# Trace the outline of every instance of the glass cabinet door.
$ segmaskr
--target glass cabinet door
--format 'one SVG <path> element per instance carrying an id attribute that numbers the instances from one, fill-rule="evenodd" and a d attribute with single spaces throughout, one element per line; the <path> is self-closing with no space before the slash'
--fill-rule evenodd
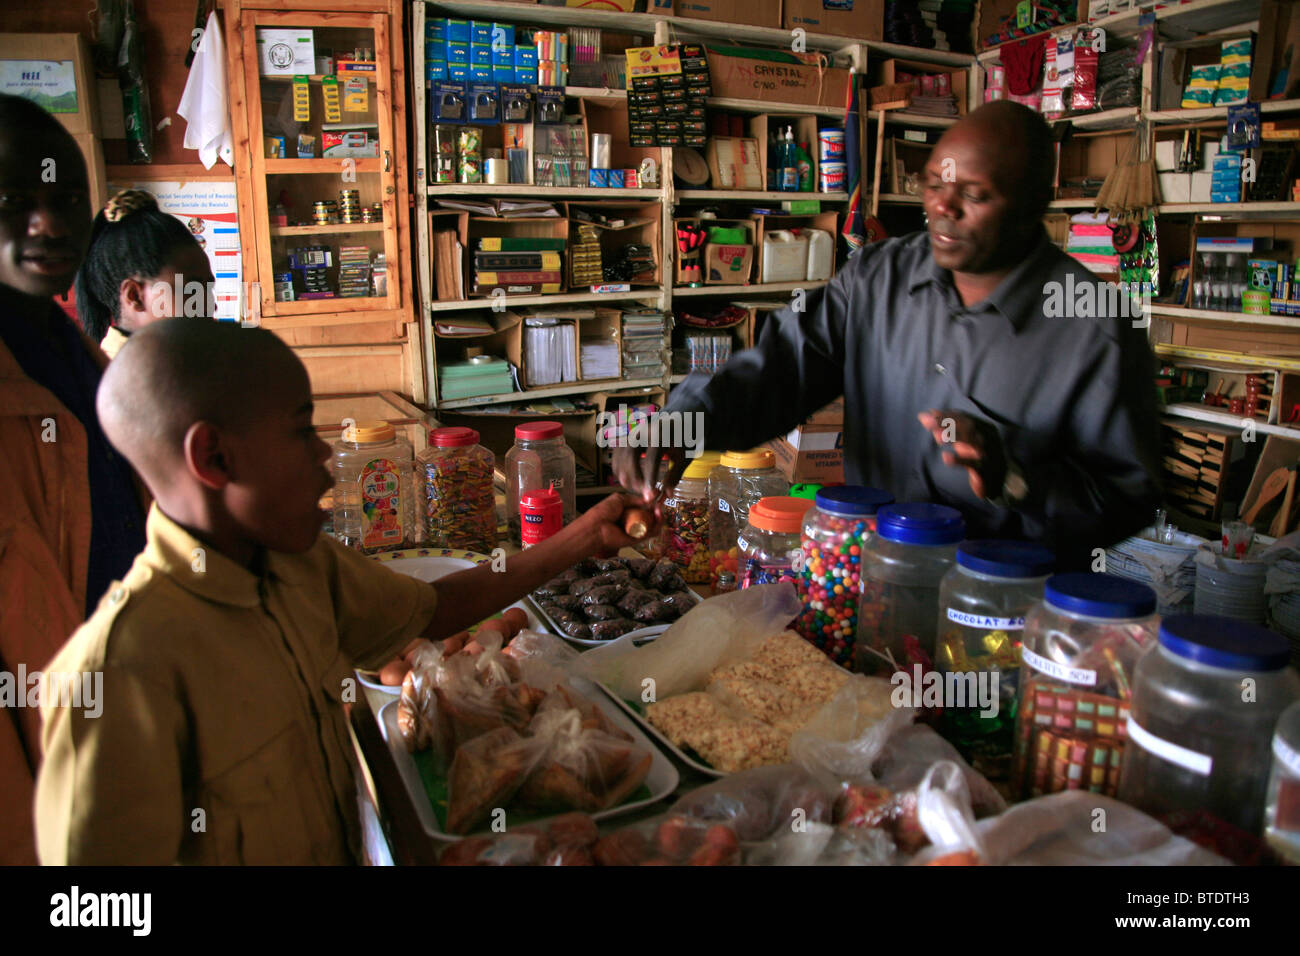
<path id="1" fill-rule="evenodd" d="M 242 63 L 252 169 L 251 194 L 259 287 L 249 291 L 259 299 L 262 318 L 304 320 L 318 314 L 344 314 L 360 322 L 401 306 L 397 217 L 407 211 L 398 208 L 393 128 L 390 18 L 387 14 L 282 12 L 244 9 L 242 16 Z"/>

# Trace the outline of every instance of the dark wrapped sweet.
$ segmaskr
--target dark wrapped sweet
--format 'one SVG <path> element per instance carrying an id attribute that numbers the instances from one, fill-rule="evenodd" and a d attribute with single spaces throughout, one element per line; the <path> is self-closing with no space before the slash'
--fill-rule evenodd
<path id="1" fill-rule="evenodd" d="M 602 621 L 622 618 L 624 616 L 617 607 L 607 604 L 596 604 L 586 606 L 582 609 L 589 621 Z"/>
<path id="2" fill-rule="evenodd" d="M 588 606 L 598 604 L 616 604 L 630 589 L 628 583 L 619 583 L 595 587 L 582 594 L 581 599 L 583 605 Z"/>
<path id="3" fill-rule="evenodd" d="M 581 607 L 581 598 L 575 595 L 563 594 L 545 599 L 542 603 L 548 607 L 557 607 L 569 611 L 578 611 Z"/>
<path id="4" fill-rule="evenodd" d="M 544 597 L 567 594 L 570 584 L 579 577 L 573 569 L 568 569 L 532 592 L 535 596 Z"/>
<path id="5" fill-rule="evenodd" d="M 630 572 L 625 569 L 618 569 L 597 574 L 590 579 L 593 585 L 598 587 L 615 584 L 630 584 Z"/>
<path id="6" fill-rule="evenodd" d="M 592 638 L 599 640 L 613 640 L 638 628 L 634 622 L 621 618 L 617 619 L 595 622 L 590 627 Z"/>
<path id="7" fill-rule="evenodd" d="M 630 614 L 640 607 L 657 599 L 653 592 L 633 587 L 618 603 L 617 608 L 626 614 Z"/>
<path id="8" fill-rule="evenodd" d="M 577 620 L 573 620 L 568 623 L 560 624 L 561 631 L 568 637 L 573 638 L 587 640 L 591 639 L 592 635 L 591 629 L 587 623 Z"/>
<path id="9" fill-rule="evenodd" d="M 570 570 L 575 573 L 575 579 L 579 577 L 588 577 L 599 572 L 597 565 L 597 559 L 593 558 L 584 558 L 577 562 Z"/>
<path id="10" fill-rule="evenodd" d="M 680 580 L 679 570 L 675 563 L 667 559 L 662 559 L 656 563 L 646 581 L 651 588 L 665 592 L 681 589 L 680 588 L 668 586 L 674 579 Z"/>
<path id="11" fill-rule="evenodd" d="M 617 557 L 596 559 L 595 558 L 594 563 L 599 573 L 627 570 L 628 564 L 627 560 Z"/>
<path id="12" fill-rule="evenodd" d="M 676 608 L 683 614 L 698 603 L 698 599 L 693 593 L 688 590 L 677 590 L 664 596 L 662 601 Z"/>
<path id="13" fill-rule="evenodd" d="M 648 624 L 665 623 L 676 619 L 681 613 L 680 609 L 659 598 L 640 607 L 633 613 L 633 617 L 636 621 Z"/>
<path id="14" fill-rule="evenodd" d="M 585 619 L 580 612 L 553 606 L 546 609 L 548 614 L 556 624 L 562 626 L 566 623 L 572 622 L 579 623 L 584 623 Z"/>
<path id="15" fill-rule="evenodd" d="M 590 590 L 595 586 L 590 577 L 583 577 L 573 581 L 569 586 L 568 593 L 573 595 L 581 596 Z"/>
<path id="16" fill-rule="evenodd" d="M 627 559 L 627 566 L 633 577 L 641 581 L 645 581 L 653 571 L 656 563 L 650 559 L 642 557 L 636 557 Z"/>

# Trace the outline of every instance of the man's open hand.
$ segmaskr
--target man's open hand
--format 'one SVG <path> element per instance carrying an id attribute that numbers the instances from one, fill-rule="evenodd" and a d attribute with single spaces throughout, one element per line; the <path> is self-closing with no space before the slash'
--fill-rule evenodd
<path id="1" fill-rule="evenodd" d="M 918 420 L 932 435 L 936 443 L 943 448 L 942 457 L 945 464 L 967 469 L 971 490 L 980 500 L 1001 495 L 1007 471 L 1007 460 L 999 432 L 988 422 L 954 411 L 932 409 L 918 414 Z"/>

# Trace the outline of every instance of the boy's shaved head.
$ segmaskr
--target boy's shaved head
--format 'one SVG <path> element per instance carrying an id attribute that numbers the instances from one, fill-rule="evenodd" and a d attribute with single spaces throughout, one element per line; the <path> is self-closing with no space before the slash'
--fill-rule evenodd
<path id="1" fill-rule="evenodd" d="M 307 373 L 291 349 L 271 332 L 258 328 L 244 328 L 235 323 L 180 318 L 158 321 L 133 334 L 104 374 L 97 396 L 98 415 L 108 438 L 155 490 L 183 465 L 183 446 L 187 431 L 197 422 L 208 422 L 221 428 L 242 431 L 258 420 L 270 400 L 286 386 L 306 386 Z"/>

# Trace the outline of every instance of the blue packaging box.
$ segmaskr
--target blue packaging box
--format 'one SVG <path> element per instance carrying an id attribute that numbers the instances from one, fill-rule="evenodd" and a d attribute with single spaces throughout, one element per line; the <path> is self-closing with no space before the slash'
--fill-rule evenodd
<path id="1" fill-rule="evenodd" d="M 464 63 L 468 64 L 470 61 L 470 47 L 469 43 L 450 40 L 445 41 L 444 50 L 444 59 L 449 63 Z"/>
<path id="2" fill-rule="evenodd" d="M 1226 152 L 1220 152 L 1214 157 L 1213 164 L 1213 169 L 1216 170 L 1234 168 L 1241 168 L 1243 158 L 1240 153 Z"/>
<path id="3" fill-rule="evenodd" d="M 447 63 L 448 80 L 454 82 L 465 82 L 469 81 L 470 77 L 469 67 L 467 63 Z"/>
<path id="4" fill-rule="evenodd" d="M 607 172 L 608 184 L 610 188 L 624 188 L 625 184 L 625 177 L 623 169 L 609 169 Z"/>
<path id="5" fill-rule="evenodd" d="M 492 38 L 492 23 L 488 21 L 469 21 L 470 33 L 470 43 L 476 43 L 491 44 Z"/>
<path id="6" fill-rule="evenodd" d="M 1226 188 L 1238 185 L 1241 181 L 1241 170 L 1216 170 L 1212 175 L 1212 189 Z"/>
<path id="7" fill-rule="evenodd" d="M 517 68 L 521 67 L 536 68 L 538 62 L 537 57 L 537 51 L 535 46 L 527 45 L 516 45 L 514 55 L 514 63 Z"/>
<path id="8" fill-rule="evenodd" d="M 514 70 L 515 76 L 515 83 L 525 85 L 538 85 L 538 70 L 536 66 L 530 67 L 520 67 L 517 63 Z"/>
<path id="9" fill-rule="evenodd" d="M 427 18 L 426 22 L 425 35 L 426 39 L 437 40 L 445 40 L 447 19 L 445 18 Z"/>
<path id="10" fill-rule="evenodd" d="M 486 44 L 471 43 L 469 61 L 472 66 L 486 66 L 490 67 L 493 63 L 492 50 L 491 46 Z"/>
<path id="11" fill-rule="evenodd" d="M 514 46 L 501 48 L 495 45 L 490 48 L 493 66 L 514 67 Z"/>
<path id="12" fill-rule="evenodd" d="M 446 40 L 468 45 L 471 40 L 470 25 L 469 20 L 446 19 L 444 28 Z"/>
<path id="13" fill-rule="evenodd" d="M 492 81 L 501 84 L 514 84 L 516 73 L 513 65 L 500 65 L 494 63 L 492 67 Z"/>
<path id="14" fill-rule="evenodd" d="M 433 81 L 444 81 L 449 79 L 448 72 L 448 64 L 442 60 L 430 60 L 426 62 L 426 79 Z"/>
<path id="15" fill-rule="evenodd" d="M 1212 190 L 1211 195 L 1211 203 L 1236 203 L 1241 201 L 1241 194 L 1239 189 L 1235 191 Z"/>
<path id="16" fill-rule="evenodd" d="M 489 83 L 493 82 L 493 73 L 491 65 L 481 66 L 471 65 L 469 71 L 469 77 L 472 82 L 478 82 Z"/>
<path id="17" fill-rule="evenodd" d="M 511 24 L 492 23 L 491 42 L 494 50 L 500 50 L 512 53 L 516 40 L 515 26 Z"/>
<path id="18" fill-rule="evenodd" d="M 589 186 L 607 188 L 610 184 L 608 175 L 610 170 L 602 168 L 589 168 Z"/>

